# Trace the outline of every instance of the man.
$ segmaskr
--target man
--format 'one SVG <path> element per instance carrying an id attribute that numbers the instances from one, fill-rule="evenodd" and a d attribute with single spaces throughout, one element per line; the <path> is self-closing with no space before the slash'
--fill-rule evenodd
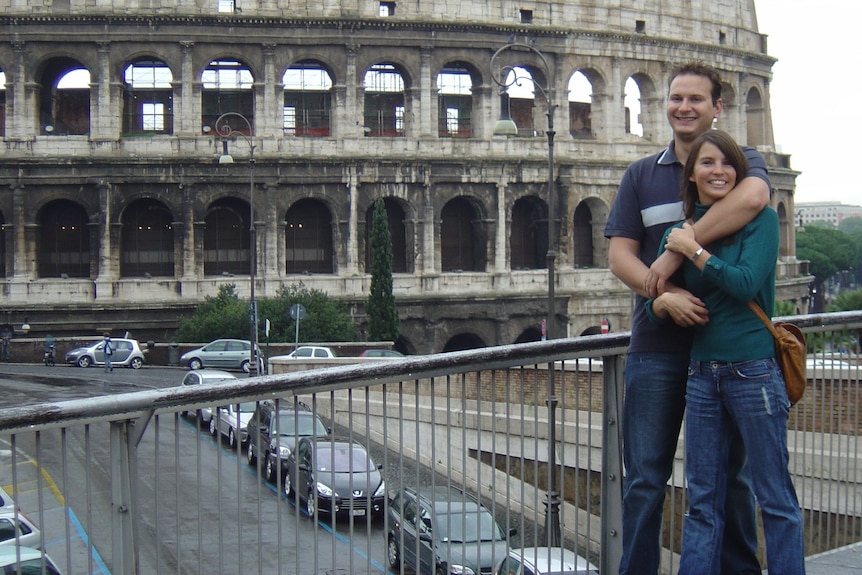
<path id="1" fill-rule="evenodd" d="M 104 332 L 104 371 L 108 372 L 113 370 L 111 361 L 114 349 L 108 332 Z"/>
<path id="2" fill-rule="evenodd" d="M 691 144 L 700 134 L 710 129 L 722 110 L 720 77 L 714 68 L 700 63 L 687 63 L 671 72 L 666 112 L 674 137 L 665 151 L 633 163 L 625 172 L 604 233 L 610 239 L 609 254 L 610 270 L 637 294 L 632 319 L 632 335 L 626 363 L 623 426 L 625 474 L 623 505 L 623 552 L 619 574 L 657 574 L 660 562 L 660 534 L 666 486 L 672 469 L 684 409 L 690 339 L 685 327 L 705 324 L 709 318 L 704 303 L 684 290 L 669 283 L 662 286 L 672 294 L 668 311 L 675 324 L 657 326 L 647 319 L 644 308 L 645 297 L 653 296 L 661 274 L 679 265 L 682 259 L 664 261 L 664 271 L 650 272 L 665 229 L 682 219 L 682 172 Z M 755 554 L 757 544 L 753 497 L 745 468 L 745 454 L 738 436 L 733 443 L 729 473 L 722 565 L 722 574 L 762 573 Z M 745 149 L 751 168 L 736 188 L 694 225 L 697 241 L 704 245 L 737 232 L 768 203 L 770 190 L 764 158 L 752 148 Z"/>

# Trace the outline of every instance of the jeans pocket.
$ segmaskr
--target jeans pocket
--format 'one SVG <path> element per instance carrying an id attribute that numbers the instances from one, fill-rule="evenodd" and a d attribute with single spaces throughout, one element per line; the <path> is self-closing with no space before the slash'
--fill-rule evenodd
<path id="1" fill-rule="evenodd" d="M 772 370 L 768 361 L 751 361 L 732 365 L 734 375 L 742 380 L 765 380 L 772 377 Z"/>

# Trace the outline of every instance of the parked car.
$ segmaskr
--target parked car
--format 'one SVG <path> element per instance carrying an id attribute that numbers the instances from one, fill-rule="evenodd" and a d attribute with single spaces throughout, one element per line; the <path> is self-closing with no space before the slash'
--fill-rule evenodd
<path id="1" fill-rule="evenodd" d="M 498 564 L 492 575 L 598 575 L 599 571 L 597 567 L 571 550 L 558 547 L 530 547 L 532 548 L 512 549 Z"/>
<path id="2" fill-rule="evenodd" d="M 316 436 L 320 437 L 329 435 L 330 431 L 318 415 L 313 413 L 309 406 L 301 402 L 263 400 L 257 404 L 257 408 L 248 423 L 248 441 L 246 449 L 247 460 L 250 465 L 254 465 L 261 452 L 265 476 L 268 481 L 275 482 L 278 476 L 278 468 L 281 467 L 281 478 L 286 476 L 287 460 L 294 448 L 299 437 Z"/>
<path id="3" fill-rule="evenodd" d="M 309 517 L 314 517 L 317 509 L 322 517 L 328 514 L 343 514 L 351 517 L 378 516 L 383 512 L 385 501 L 385 483 L 381 474 L 382 465 L 375 464 L 364 446 L 354 440 L 329 437 L 312 437 L 300 437 L 295 450 L 288 457 L 283 490 L 289 499 L 305 503 L 304 510 Z"/>
<path id="4" fill-rule="evenodd" d="M 221 370 L 207 369 L 187 372 L 183 377 L 181 381 L 181 386 L 191 386 L 205 384 L 210 384 L 236 380 L 236 376 L 229 372 Z M 210 407 L 204 407 L 196 411 L 196 416 L 200 426 L 204 426 L 210 421 L 212 412 Z M 188 412 L 184 410 L 181 413 L 184 417 Z"/>
<path id="5" fill-rule="evenodd" d="M 140 369 L 145 361 L 145 356 L 141 349 L 137 340 L 124 338 L 111 339 L 113 350 L 111 357 L 111 366 L 116 367 L 130 367 L 134 369 Z M 94 365 L 103 366 L 105 362 L 105 356 L 104 352 L 105 340 L 101 339 L 89 345 L 76 348 L 66 353 L 65 358 L 66 363 L 84 368 Z"/>
<path id="6" fill-rule="evenodd" d="M 187 366 L 192 370 L 206 368 L 239 369 L 247 374 L 249 370 L 251 344 L 249 340 L 229 339 L 217 339 L 202 347 L 184 353 L 179 360 L 180 366 Z M 259 368 L 258 373 L 263 373 L 262 356 L 258 348 L 256 355 L 259 361 Z"/>
<path id="7" fill-rule="evenodd" d="M 299 346 L 294 351 L 289 354 L 276 357 L 281 358 L 296 359 L 323 358 L 335 358 L 336 355 L 330 348 L 322 346 Z"/>
<path id="8" fill-rule="evenodd" d="M 0 514 L 0 546 L 10 546 L 19 545 L 38 549 L 41 548 L 41 535 L 40 531 L 32 522 L 28 517 L 21 513 L 8 512 Z"/>
<path id="9" fill-rule="evenodd" d="M 0 513 L 14 512 L 15 508 L 15 503 L 11 496 L 0 486 Z"/>
<path id="10" fill-rule="evenodd" d="M 404 357 L 404 355 L 396 350 L 386 349 L 369 349 L 364 351 L 360 355 L 360 357 L 373 358 L 393 358 Z"/>
<path id="11" fill-rule="evenodd" d="M 236 448 L 238 443 L 245 444 L 248 438 L 247 426 L 256 408 L 257 402 L 248 402 L 236 403 L 220 406 L 215 409 L 215 416 L 210 415 L 209 424 L 209 431 L 215 438 L 220 439 L 220 434 L 227 436 L 231 448 Z"/>
<path id="12" fill-rule="evenodd" d="M 507 553 L 507 535 L 490 512 L 473 496 L 454 487 L 437 486 L 414 489 L 409 487 L 393 495 L 388 508 L 387 561 L 392 570 L 398 570 L 402 563 L 421 575 L 468 573 L 490 573 L 495 566 Z M 509 538 L 517 533 L 515 529 L 509 529 Z"/>
<path id="13" fill-rule="evenodd" d="M 25 574 L 54 575 L 62 575 L 60 570 L 48 555 L 39 550 L 24 546 L 6 545 L 0 546 L 0 573 L 12 575 Z"/>

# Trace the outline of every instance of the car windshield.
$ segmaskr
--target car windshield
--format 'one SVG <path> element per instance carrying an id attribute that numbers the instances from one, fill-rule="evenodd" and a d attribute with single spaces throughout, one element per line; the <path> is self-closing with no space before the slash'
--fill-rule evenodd
<path id="1" fill-rule="evenodd" d="M 450 541 L 454 543 L 471 543 L 481 541 L 495 541 L 504 539 L 503 533 L 499 526 L 489 512 L 483 511 L 456 512 L 439 516 L 437 529 L 440 539 L 445 542 Z"/>
<path id="2" fill-rule="evenodd" d="M 374 470 L 375 466 L 373 462 L 367 454 L 364 449 L 355 446 L 351 448 L 347 446 L 337 446 L 333 448 L 329 446 L 319 446 L 317 450 L 317 469 L 320 471 L 331 471 L 337 473 L 366 472 Z"/>
<path id="3" fill-rule="evenodd" d="M 292 414 L 287 415 L 279 415 L 276 426 L 278 435 L 291 436 L 297 435 L 300 436 L 320 436 L 327 435 L 328 431 L 318 418 L 310 416 L 303 416 L 297 417 Z"/>

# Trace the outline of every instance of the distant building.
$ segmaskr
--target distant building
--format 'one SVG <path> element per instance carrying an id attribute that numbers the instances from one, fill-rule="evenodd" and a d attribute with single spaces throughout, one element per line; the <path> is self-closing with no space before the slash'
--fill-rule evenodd
<path id="1" fill-rule="evenodd" d="M 850 205 L 846 205 L 839 202 L 811 202 L 809 203 L 796 203 L 797 225 L 805 225 L 814 222 L 829 222 L 836 228 L 845 218 L 858 217 L 862 218 L 862 206 Z"/>

